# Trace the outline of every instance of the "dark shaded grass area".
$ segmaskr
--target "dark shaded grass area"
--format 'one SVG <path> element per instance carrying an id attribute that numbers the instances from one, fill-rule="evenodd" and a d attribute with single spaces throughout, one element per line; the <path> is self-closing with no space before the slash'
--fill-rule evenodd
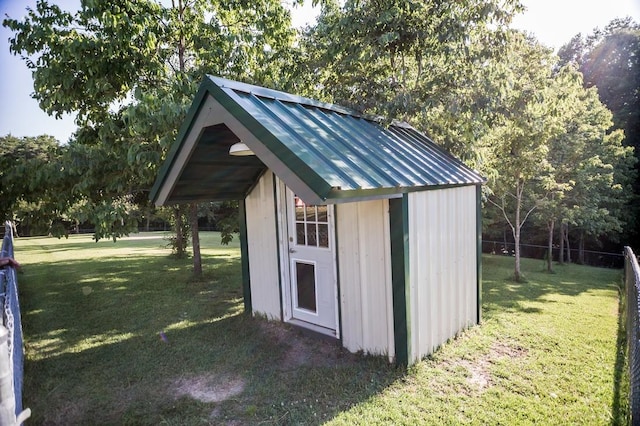
<path id="1" fill-rule="evenodd" d="M 218 424 L 233 419 L 263 419 L 279 423 L 298 422 L 313 418 L 326 419 L 354 403 L 353 399 L 335 399 L 337 392 L 366 397 L 382 388 L 401 373 L 389 368 L 383 359 L 359 358 L 345 353 L 337 346 L 307 336 L 285 326 L 280 331 L 242 314 L 242 294 L 238 248 L 222 248 L 204 253 L 205 275 L 196 282 L 189 277 L 190 260 L 178 261 L 164 255 L 148 256 L 130 254 L 137 247 L 149 246 L 149 241 L 138 241 L 112 256 L 100 258 L 101 243 L 53 241 L 51 246 L 18 246 L 25 265 L 20 281 L 27 360 L 25 367 L 25 405 L 33 409 L 32 424 Z M 223 399 L 214 403 L 200 402 L 191 397 L 177 395 L 177 388 L 185 382 L 203 382 L 211 393 L 220 392 Z M 243 384 L 240 394 L 224 398 L 226 384 L 235 380 Z M 30 251 L 37 260 L 41 252 L 50 250 L 66 260 L 30 261 Z M 317 366 L 313 354 L 319 348 L 328 358 Z M 74 259 L 74 253 L 81 254 L 95 250 L 96 258 Z M 123 241 L 106 247 L 111 250 L 129 242 Z M 206 241 L 215 247 L 216 236 L 210 236 Z M 290 333 L 290 338 L 280 339 L 282 333 Z M 163 330 L 166 341 L 159 336 Z"/>

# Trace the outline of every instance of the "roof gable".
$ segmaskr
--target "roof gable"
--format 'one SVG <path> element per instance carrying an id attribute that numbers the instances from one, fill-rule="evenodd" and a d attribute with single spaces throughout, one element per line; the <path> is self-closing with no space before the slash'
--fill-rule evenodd
<path id="1" fill-rule="evenodd" d="M 375 121 L 349 109 L 273 90 L 210 76 L 206 76 L 178 136 L 159 174 L 151 194 L 152 199 L 159 204 L 194 201 L 244 198 L 265 169 L 269 168 L 307 202 L 317 204 L 369 198 L 383 198 L 406 192 L 452 186 L 482 184 L 484 179 L 409 125 L 394 124 L 387 128 Z M 229 147 L 240 139 L 257 155 L 250 157 L 233 157 L 228 154 Z"/>

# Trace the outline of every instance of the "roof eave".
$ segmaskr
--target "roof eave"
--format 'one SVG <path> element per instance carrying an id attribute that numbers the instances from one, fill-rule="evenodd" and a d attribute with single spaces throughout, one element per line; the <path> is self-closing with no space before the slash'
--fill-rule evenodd
<path id="1" fill-rule="evenodd" d="M 155 204 L 157 204 L 160 191 L 163 186 L 180 150 L 182 147 L 185 139 L 191 130 L 194 122 L 206 99 L 206 97 L 210 90 L 211 81 L 205 77 L 202 82 L 187 113 L 185 118 L 182 123 L 175 141 L 171 146 L 163 163 L 159 171 L 156 179 L 149 195 L 150 200 Z M 163 205 L 164 203 L 159 204 Z"/>
<path id="2" fill-rule="evenodd" d="M 468 186 L 482 186 L 487 180 L 480 180 L 473 182 L 461 182 L 445 184 L 429 185 L 424 185 L 408 187 L 402 187 L 367 189 L 362 189 L 344 190 L 340 188 L 332 188 L 325 198 L 323 204 L 335 204 L 358 201 L 400 197 L 402 194 L 414 192 L 435 190 L 456 188 Z"/>

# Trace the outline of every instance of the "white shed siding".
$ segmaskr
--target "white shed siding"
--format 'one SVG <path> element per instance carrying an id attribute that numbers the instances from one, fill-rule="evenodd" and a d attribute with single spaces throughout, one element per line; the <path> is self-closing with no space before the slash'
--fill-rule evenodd
<path id="1" fill-rule="evenodd" d="M 278 261 L 278 238 L 276 230 L 276 211 L 274 193 L 274 179 L 272 171 L 267 171 L 260 179 L 257 184 L 246 198 L 245 202 L 246 212 L 249 267 L 253 313 L 265 315 L 270 319 L 281 319 Z"/>
<path id="2" fill-rule="evenodd" d="M 476 192 L 474 185 L 456 188 L 410 193 L 408 199 L 409 232 L 410 292 L 409 298 L 411 341 L 410 362 L 416 361 L 431 353 L 438 347 L 459 332 L 475 323 L 477 316 Z"/>
<path id="3" fill-rule="evenodd" d="M 340 204 L 336 205 L 338 256 L 342 332 L 343 346 L 353 352 L 361 350 L 371 354 L 388 355 L 390 360 L 395 356 L 394 343 L 392 289 L 391 284 L 391 258 L 389 230 L 388 199 Z"/>

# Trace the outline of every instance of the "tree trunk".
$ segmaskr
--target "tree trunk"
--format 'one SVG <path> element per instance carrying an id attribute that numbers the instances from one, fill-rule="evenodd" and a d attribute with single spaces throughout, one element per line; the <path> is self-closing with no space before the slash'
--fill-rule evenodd
<path id="1" fill-rule="evenodd" d="M 514 278 L 516 282 L 520 282 L 522 278 L 521 276 L 520 253 L 520 236 L 521 226 L 520 222 L 521 206 L 521 198 L 517 197 L 516 203 L 515 216 L 515 220 L 513 228 L 514 243 L 515 247 L 515 257 Z M 520 192 L 518 187 L 516 192 L 519 196 Z"/>
<path id="2" fill-rule="evenodd" d="M 194 276 L 200 277 L 202 274 L 202 267 L 200 245 L 199 239 L 198 218 L 198 204 L 193 202 L 190 206 L 190 221 L 192 241 L 193 253 L 193 270 Z"/>
<path id="3" fill-rule="evenodd" d="M 564 228 L 565 224 L 561 219 L 561 224 L 559 229 L 560 233 L 559 244 L 559 256 L 558 261 L 560 265 L 564 265 L 564 247 L 565 249 L 564 240 Z"/>
<path id="4" fill-rule="evenodd" d="M 201 253 L 200 248 L 198 222 L 198 208 L 197 203 L 192 203 L 190 206 L 189 218 L 193 250 L 193 272 L 195 276 L 201 276 L 202 274 Z M 184 32 L 181 28 L 178 43 L 178 58 L 180 73 L 185 76 L 186 70 L 186 63 L 185 52 L 186 50 Z M 178 8 L 179 22 L 184 23 L 185 20 L 184 15 L 186 7 L 182 0 L 178 0 Z M 172 0 L 172 6 L 176 8 L 175 4 Z"/>
<path id="5" fill-rule="evenodd" d="M 582 265 L 586 264 L 585 263 L 584 250 L 584 231 L 582 231 L 581 230 L 579 239 L 578 256 L 578 263 Z"/>
<path id="6" fill-rule="evenodd" d="M 552 266 L 553 254 L 553 238 L 555 221 L 550 219 L 547 224 L 549 233 L 548 234 L 548 240 L 547 261 L 547 272 L 553 272 Z"/>
<path id="7" fill-rule="evenodd" d="M 174 207 L 175 228 L 176 236 L 175 249 L 175 253 L 178 258 L 182 258 L 186 251 L 186 240 L 183 231 L 182 214 L 181 209 L 179 205 Z"/>
<path id="8" fill-rule="evenodd" d="M 520 227 L 516 227 L 514 234 L 515 256 L 514 278 L 516 282 L 520 282 L 522 277 L 521 278 L 520 251 Z"/>
<path id="9" fill-rule="evenodd" d="M 565 224 L 564 233 L 565 242 L 566 248 L 567 257 L 566 258 L 568 263 L 570 263 L 572 262 L 571 255 L 570 242 L 569 244 L 568 234 L 569 230 L 568 229 L 569 224 Z"/>

